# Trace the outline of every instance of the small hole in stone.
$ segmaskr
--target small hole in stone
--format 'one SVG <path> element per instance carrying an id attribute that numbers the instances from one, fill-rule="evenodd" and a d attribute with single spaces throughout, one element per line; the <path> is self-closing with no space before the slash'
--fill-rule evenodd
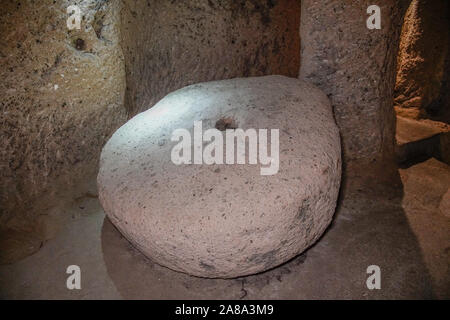
<path id="1" fill-rule="evenodd" d="M 85 49 L 85 41 L 83 39 L 79 38 L 76 39 L 74 44 L 76 49 L 81 51 Z"/>
<path id="2" fill-rule="evenodd" d="M 217 129 L 221 131 L 224 131 L 228 129 L 235 129 L 238 127 L 236 122 L 233 118 L 229 117 L 223 117 L 216 122 L 215 127 Z"/>

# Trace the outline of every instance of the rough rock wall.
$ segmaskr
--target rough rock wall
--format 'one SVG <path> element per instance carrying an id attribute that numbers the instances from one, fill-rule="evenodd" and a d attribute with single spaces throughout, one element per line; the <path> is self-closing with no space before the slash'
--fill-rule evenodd
<path id="1" fill-rule="evenodd" d="M 395 104 L 400 107 L 411 107 L 419 109 L 423 114 L 427 111 L 433 114 L 441 112 L 445 105 L 438 99 L 448 90 L 440 90 L 445 70 L 445 63 L 449 48 L 449 0 L 413 0 L 406 14 L 402 31 L 398 61 L 398 68 L 395 92 Z"/>
<path id="2" fill-rule="evenodd" d="M 331 99 L 337 123 L 340 128 L 343 144 L 344 160 L 364 159 L 368 160 L 379 159 L 382 155 L 391 157 L 393 153 L 395 126 L 393 106 L 393 91 L 395 82 L 396 64 L 399 38 L 403 17 L 408 1 L 386 0 L 375 1 L 381 9 L 381 30 L 366 28 L 367 9 L 374 1 L 302 0 L 301 31 L 302 42 L 300 78 L 312 82 L 321 88 Z"/>
<path id="3" fill-rule="evenodd" d="M 2 2 L 0 9 L 0 31 L 2 40 L 0 44 L 0 93 L 1 97 L 0 130 L 1 167 L 0 174 L 0 226 L 12 228 L 25 228 L 37 215 L 33 201 L 46 196 L 57 189 L 66 189 L 80 178 L 87 167 L 96 166 L 101 149 L 108 136 L 127 118 L 123 104 L 125 88 L 125 71 L 122 53 L 119 44 L 120 0 L 106 1 L 102 0 L 58 1 L 49 0 L 31 1 L 8 0 Z M 66 7 L 73 4 L 78 4 L 84 16 L 81 25 L 81 30 L 68 30 Z M 63 187 L 55 185 L 55 180 L 62 178 Z"/>
<path id="4" fill-rule="evenodd" d="M 137 113 L 148 109 L 168 93 L 190 84 L 207 81 L 239 77 L 279 74 L 294 77 L 298 76 L 300 41 L 299 34 L 300 0 L 270 0 L 266 1 L 254 0 L 239 1 L 231 0 L 212 0 L 178 1 L 156 0 L 152 1 L 124 0 L 124 8 L 122 14 L 122 22 L 123 28 L 122 37 L 124 53 L 126 59 L 127 79 L 126 106 L 130 117 Z"/>

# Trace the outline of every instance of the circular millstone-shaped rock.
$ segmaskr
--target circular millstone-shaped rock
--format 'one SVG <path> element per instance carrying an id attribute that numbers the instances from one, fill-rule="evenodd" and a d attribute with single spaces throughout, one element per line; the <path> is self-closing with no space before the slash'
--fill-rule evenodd
<path id="1" fill-rule="evenodd" d="M 274 267 L 296 256 L 316 241 L 331 222 L 337 200 L 341 170 L 340 140 L 329 101 L 321 91 L 312 85 L 296 79 L 279 76 L 269 76 L 211 82 L 189 86 L 169 94 L 152 108 L 132 118 L 115 133 L 103 149 L 98 180 L 100 199 L 107 215 L 124 236 L 146 255 L 161 265 L 196 276 L 228 278 L 257 273 Z M 260 163 L 265 157 L 257 158 L 257 164 L 248 164 L 248 153 L 253 149 L 246 145 L 247 156 L 244 164 L 174 164 L 171 155 L 188 156 L 190 148 L 180 152 L 173 148 L 183 142 L 189 143 L 187 137 L 172 141 L 172 134 L 177 129 L 188 129 L 194 141 L 194 124 L 197 120 L 202 123 L 203 131 L 217 128 L 224 141 L 229 129 L 254 129 L 268 141 L 259 140 L 258 151 L 264 145 L 273 160 L 269 165 Z M 279 171 L 276 165 L 278 156 L 274 131 L 265 135 L 260 129 L 279 129 Z M 204 141 L 197 150 L 207 151 L 211 142 Z M 270 167 L 269 175 L 262 175 L 261 169 Z M 192 146 L 192 162 L 201 162 L 195 158 Z"/>

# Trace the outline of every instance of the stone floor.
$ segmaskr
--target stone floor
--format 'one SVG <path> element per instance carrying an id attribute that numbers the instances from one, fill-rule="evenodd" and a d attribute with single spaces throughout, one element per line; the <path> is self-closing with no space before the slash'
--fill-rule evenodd
<path id="1" fill-rule="evenodd" d="M 378 174 L 363 178 L 358 167 L 346 169 L 353 175 L 347 175 L 341 193 L 337 212 L 333 223 L 322 238 L 304 254 L 277 268 L 257 275 L 229 280 L 196 278 L 169 270 L 151 262 L 129 244 L 106 218 L 97 199 L 90 195 L 95 192 L 95 180 L 93 176 L 90 192 L 60 210 L 70 219 L 56 237 L 46 242 L 38 252 L 13 264 L 0 266 L 0 298 L 25 299 L 310 299 L 314 298 L 369 299 L 450 298 L 450 215 L 438 209 L 443 195 L 450 187 L 450 173 L 449 166 L 433 158 L 405 169 L 396 170 L 391 181 L 383 181 Z M 66 268 L 70 265 L 81 266 L 81 290 L 70 291 L 66 287 Z M 381 269 L 381 289 L 371 291 L 366 288 L 366 270 L 369 265 L 378 265 Z"/>

